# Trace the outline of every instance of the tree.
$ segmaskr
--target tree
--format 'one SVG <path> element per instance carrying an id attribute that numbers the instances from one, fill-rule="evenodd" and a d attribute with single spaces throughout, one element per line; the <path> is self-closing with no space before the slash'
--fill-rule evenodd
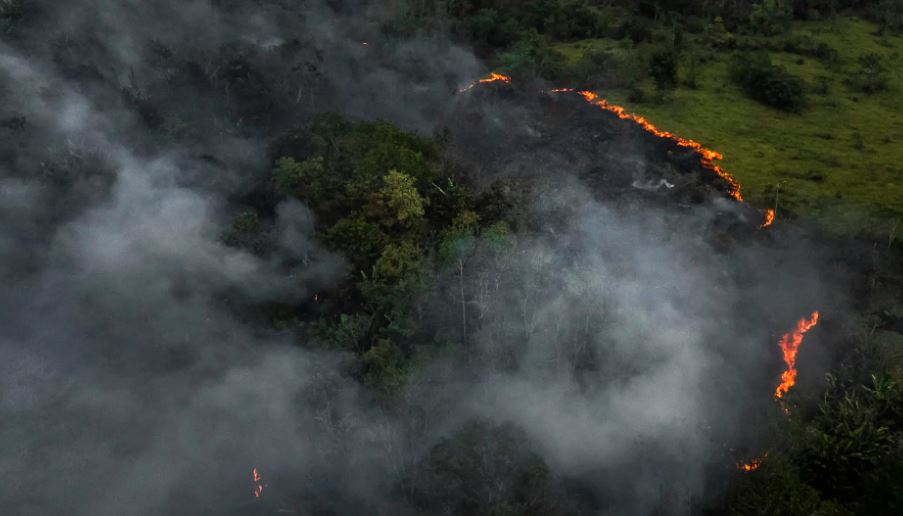
<path id="1" fill-rule="evenodd" d="M 870 52 L 860 57 L 858 61 L 859 66 L 856 74 L 851 81 L 854 87 L 867 94 L 873 94 L 887 89 L 889 81 L 886 69 L 879 54 L 874 52 Z"/>
<path id="2" fill-rule="evenodd" d="M 778 516 L 808 516 L 812 515 L 841 516 L 849 514 L 834 503 L 821 501 L 818 490 L 800 480 L 799 472 L 790 462 L 780 455 L 772 453 L 762 461 L 760 468 L 739 477 L 727 494 L 724 501 L 724 507 L 716 512 L 733 516 L 757 516 L 761 515 Z"/>
<path id="3" fill-rule="evenodd" d="M 788 29 L 792 16 L 790 4 L 787 0 L 763 0 L 762 2 L 753 5 L 749 18 L 749 24 L 753 31 L 765 36 L 772 36 L 784 32 Z"/>
<path id="4" fill-rule="evenodd" d="M 383 224 L 387 226 L 399 225 L 404 226 L 409 226 L 424 216 L 426 200 L 420 195 L 416 187 L 414 178 L 397 170 L 392 170 L 383 177 L 383 186 L 372 198 L 371 206 L 372 210 Z"/>
<path id="5" fill-rule="evenodd" d="M 364 382 L 386 394 L 390 394 L 400 388 L 404 383 L 410 371 L 410 366 L 401 349 L 389 339 L 381 339 L 378 343 L 367 351 L 363 356 L 363 360 L 365 371 Z"/>
<path id="6" fill-rule="evenodd" d="M 243 249 L 253 253 L 262 253 L 268 248 L 271 243 L 269 236 L 264 230 L 263 224 L 261 223 L 257 214 L 252 211 L 244 211 L 234 217 L 230 228 L 223 236 L 223 242 L 228 246 Z"/>
<path id="7" fill-rule="evenodd" d="M 273 173 L 273 178 L 275 189 L 280 195 L 291 196 L 308 201 L 319 202 L 330 193 L 331 188 L 328 182 L 324 160 L 320 155 L 305 160 L 300 163 L 291 157 L 284 157 L 277 160 Z"/>
<path id="8" fill-rule="evenodd" d="M 421 270 L 423 262 L 423 255 L 420 249 L 410 242 L 406 241 L 399 244 L 390 244 L 386 246 L 373 268 L 373 279 L 380 282 L 397 284 L 415 275 Z"/>
<path id="9" fill-rule="evenodd" d="M 673 50 L 665 48 L 660 48 L 653 52 L 650 58 L 649 71 L 657 87 L 660 91 L 672 88 L 677 84 L 677 58 L 676 54 Z"/>
<path id="10" fill-rule="evenodd" d="M 465 266 L 469 257 L 474 251 L 476 242 L 475 233 L 479 217 L 475 212 L 464 210 L 453 222 L 452 227 L 444 231 L 439 246 L 439 255 L 444 262 L 453 264 L 456 270 L 458 278 L 458 292 L 461 309 L 462 341 L 466 341 L 468 330 L 468 313 L 467 308 L 468 300 L 465 285 Z"/>
<path id="11" fill-rule="evenodd" d="M 750 97 L 763 103 L 782 110 L 794 112 L 801 110 L 805 102 L 803 82 L 797 77 L 792 75 L 783 68 L 772 64 L 767 54 L 737 54 L 731 63 L 729 70 L 732 80 Z"/>
<path id="12" fill-rule="evenodd" d="M 526 33 L 513 47 L 510 51 L 501 54 L 498 59 L 502 64 L 502 70 L 516 78 L 527 79 L 536 79 L 541 77 L 550 78 L 558 73 L 564 60 L 563 56 L 552 49 L 547 37 L 538 33 L 534 30 Z"/>
<path id="13" fill-rule="evenodd" d="M 389 237 L 383 231 L 379 225 L 369 221 L 362 214 L 354 214 L 341 219 L 324 233 L 325 238 L 333 247 L 343 251 L 354 263 L 357 267 L 366 269 L 377 258 L 389 241 Z"/>

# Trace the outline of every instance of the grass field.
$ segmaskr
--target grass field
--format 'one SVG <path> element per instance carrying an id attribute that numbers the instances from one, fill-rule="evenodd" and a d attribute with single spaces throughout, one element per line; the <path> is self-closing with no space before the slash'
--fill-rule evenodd
<path id="1" fill-rule="evenodd" d="M 784 52 L 771 53 L 772 60 L 805 80 L 808 87 L 808 106 L 799 114 L 787 114 L 747 98 L 726 76 L 730 52 L 706 52 L 698 69 L 696 90 L 682 85 L 659 99 L 630 103 L 625 90 L 599 91 L 602 96 L 648 118 L 658 127 L 700 142 L 725 154 L 723 165 L 741 182 L 746 200 L 761 207 L 777 207 L 778 218 L 796 216 L 806 218 L 835 233 L 886 236 L 903 220 L 903 37 L 878 35 L 876 25 L 852 18 L 839 17 L 835 20 L 797 23 L 791 34 L 826 43 L 838 51 L 838 60 L 827 64 L 817 59 Z M 870 96 L 848 87 L 848 78 L 858 70 L 858 57 L 870 52 L 881 54 L 890 77 L 890 89 Z M 556 46 L 571 61 L 589 46 L 618 50 L 619 41 L 593 40 Z M 682 56 L 680 75 L 686 74 L 686 55 Z M 823 93 L 813 93 L 820 82 Z M 653 92 L 651 83 L 644 88 Z"/>

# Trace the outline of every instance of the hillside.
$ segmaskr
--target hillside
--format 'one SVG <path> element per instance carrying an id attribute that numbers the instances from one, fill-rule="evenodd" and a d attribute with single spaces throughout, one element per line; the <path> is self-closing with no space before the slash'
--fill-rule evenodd
<path id="1" fill-rule="evenodd" d="M 723 164 L 743 185 L 745 197 L 758 206 L 777 208 L 778 218 L 802 216 L 836 233 L 865 233 L 884 238 L 894 231 L 903 213 L 903 100 L 898 86 L 903 82 L 903 36 L 878 34 L 878 26 L 856 18 L 838 17 L 833 20 L 794 22 L 791 32 L 780 41 L 795 41 L 808 50 L 822 43 L 837 51 L 835 60 L 818 59 L 805 50 L 771 52 L 773 61 L 804 80 L 809 90 L 805 107 L 798 113 L 783 112 L 750 99 L 729 78 L 728 63 L 732 53 L 707 50 L 695 53 L 698 64 L 695 89 L 687 85 L 693 52 L 681 52 L 678 70 L 680 79 L 676 88 L 659 97 L 648 77 L 640 86 L 648 93 L 642 101 L 632 100 L 627 88 L 599 90 L 601 95 L 647 118 L 661 128 L 700 142 L 725 154 Z M 874 52 L 883 58 L 891 86 L 886 90 L 866 95 L 848 83 L 859 71 L 859 57 Z M 604 49 L 613 53 L 623 52 L 623 42 L 605 38 L 557 44 L 556 49 L 565 55 L 572 66 L 589 50 Z"/>

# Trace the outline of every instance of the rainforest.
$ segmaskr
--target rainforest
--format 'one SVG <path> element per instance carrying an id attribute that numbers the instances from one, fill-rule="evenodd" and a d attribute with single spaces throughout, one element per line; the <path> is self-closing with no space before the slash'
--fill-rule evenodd
<path id="1" fill-rule="evenodd" d="M 903 59 L 903 0 L 369 0 L 0 0 L 0 514 L 13 516 L 216 515 L 411 515 L 838 516 L 903 514 Z"/>

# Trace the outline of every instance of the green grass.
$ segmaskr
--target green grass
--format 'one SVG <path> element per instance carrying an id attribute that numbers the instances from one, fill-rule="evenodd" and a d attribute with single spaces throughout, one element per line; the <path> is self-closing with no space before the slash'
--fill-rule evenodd
<path id="1" fill-rule="evenodd" d="M 741 183 L 746 200 L 761 207 L 777 207 L 779 216 L 803 216 L 831 231 L 843 234 L 887 235 L 896 220 L 903 222 L 903 37 L 876 35 L 876 25 L 852 18 L 839 18 L 829 21 L 796 23 L 791 34 L 830 44 L 839 53 L 839 60 L 829 65 L 816 59 L 783 52 L 771 53 L 772 59 L 812 86 L 823 76 L 829 87 L 826 94 L 808 93 L 808 104 L 801 114 L 786 114 L 747 98 L 726 76 L 730 51 L 706 51 L 707 61 L 699 65 L 697 90 L 682 86 L 665 96 L 664 100 L 628 103 L 626 91 L 599 91 L 601 95 L 647 118 L 661 128 L 698 141 L 725 154 L 723 164 Z M 890 90 L 872 95 L 853 91 L 845 81 L 858 68 L 857 59 L 868 52 L 877 52 L 883 57 L 890 76 Z M 594 40 L 556 46 L 570 61 L 578 58 L 580 50 L 595 46 L 616 49 L 621 43 Z"/>

